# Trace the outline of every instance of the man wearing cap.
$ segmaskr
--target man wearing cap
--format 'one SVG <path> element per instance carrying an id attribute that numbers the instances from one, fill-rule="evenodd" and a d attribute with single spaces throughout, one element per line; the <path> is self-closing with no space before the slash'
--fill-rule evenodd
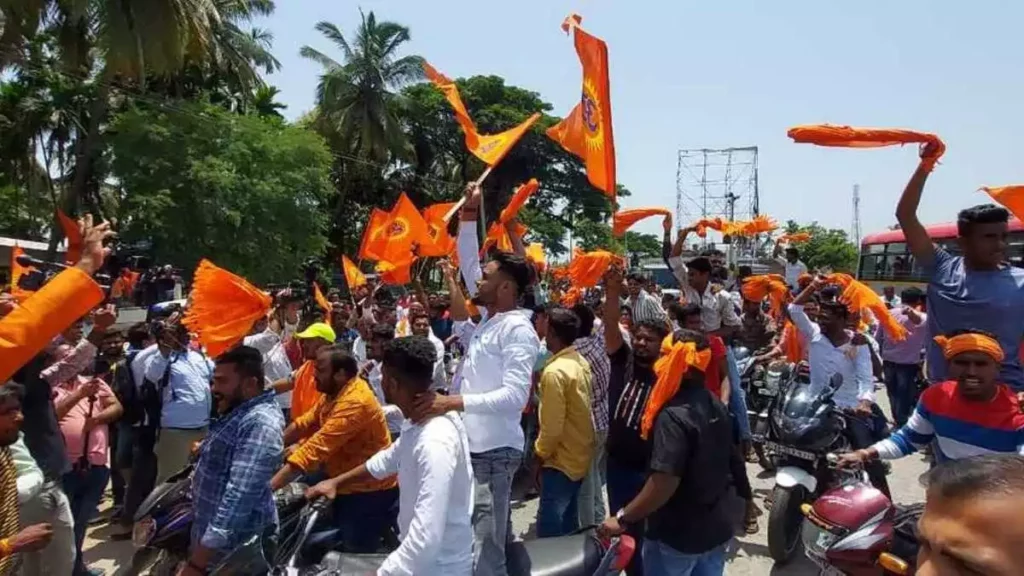
<path id="1" fill-rule="evenodd" d="M 293 421 L 310 410 L 315 405 L 322 395 L 317 389 L 316 385 L 315 374 L 316 369 L 315 362 L 320 351 L 334 343 L 336 338 L 335 332 L 328 324 L 320 322 L 312 324 L 304 330 L 293 336 L 299 341 L 303 354 L 304 362 L 289 378 L 278 381 L 272 385 L 278 394 L 292 392 L 290 415 L 286 410 L 286 416 L 289 422 Z"/>

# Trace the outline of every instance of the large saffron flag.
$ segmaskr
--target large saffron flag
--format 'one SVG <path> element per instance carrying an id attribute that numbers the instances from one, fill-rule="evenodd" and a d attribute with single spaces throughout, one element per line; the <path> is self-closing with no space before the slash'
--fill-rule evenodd
<path id="1" fill-rule="evenodd" d="M 367 281 L 365 276 L 355 264 L 346 256 L 342 254 L 342 266 L 347 285 L 350 291 L 360 286 L 366 285 Z"/>
<path id="2" fill-rule="evenodd" d="M 62 211 L 57 209 L 57 219 L 67 240 L 67 248 L 64 261 L 74 264 L 80 260 L 84 241 L 77 221 L 69 217 Z"/>
<path id="3" fill-rule="evenodd" d="M 389 213 L 378 208 L 374 208 L 365 227 L 358 255 L 359 259 L 372 260 L 378 260 L 381 258 L 380 254 L 386 246 L 387 240 L 387 229 L 389 217 Z"/>
<path id="4" fill-rule="evenodd" d="M 982 187 L 981 190 L 985 191 L 992 199 L 1007 209 L 1019 220 L 1024 221 L 1024 185 L 1009 185 L 1011 186 L 993 187 Z"/>
<path id="5" fill-rule="evenodd" d="M 453 108 L 457 121 L 460 125 L 465 135 L 465 142 L 468 150 L 489 166 L 496 166 L 518 141 L 540 117 L 540 113 L 535 113 L 519 125 L 500 133 L 491 135 L 479 133 L 475 124 L 469 115 L 462 101 L 455 83 L 449 78 L 439 72 L 428 63 L 424 62 L 423 66 L 426 76 L 445 96 Z"/>
<path id="6" fill-rule="evenodd" d="M 513 194 L 509 202 L 499 215 L 498 220 L 491 224 L 487 232 L 481 252 L 482 254 L 487 252 L 491 246 L 497 245 L 498 249 L 503 252 L 510 252 L 514 251 L 506 226 L 510 222 L 517 217 L 520 210 L 534 193 L 538 190 L 539 184 L 536 179 L 532 179 L 526 183 L 519 186 Z M 526 227 L 518 223 L 514 226 L 515 233 L 519 238 L 523 238 L 527 231 Z"/>
<path id="7" fill-rule="evenodd" d="M 615 157 L 610 98 L 608 52 L 605 42 L 587 33 L 580 27 L 581 17 L 573 13 L 563 22 L 562 29 L 574 33 L 574 42 L 583 70 L 582 92 L 580 101 L 563 121 L 550 128 L 546 134 L 569 152 L 584 160 L 589 182 L 614 200 L 616 193 Z"/>
<path id="8" fill-rule="evenodd" d="M 255 322 L 266 316 L 272 305 L 272 298 L 242 278 L 216 266 L 204 258 L 196 269 L 190 303 L 182 322 L 190 331 L 195 333 L 211 358 L 215 358 L 242 341 L 250 332 Z"/>
<path id="9" fill-rule="evenodd" d="M 395 263 L 402 262 L 409 259 L 416 247 L 430 241 L 427 225 L 422 215 L 406 194 L 402 193 L 390 212 L 386 235 L 387 243 L 380 256 L 380 260 Z"/>
<path id="10" fill-rule="evenodd" d="M 448 222 L 445 221 L 445 217 L 458 203 L 439 203 L 427 207 L 422 214 L 427 227 L 427 231 L 430 241 L 424 240 L 418 252 L 420 256 L 429 257 L 446 257 L 453 253 L 456 247 L 455 239 L 448 232 Z"/>

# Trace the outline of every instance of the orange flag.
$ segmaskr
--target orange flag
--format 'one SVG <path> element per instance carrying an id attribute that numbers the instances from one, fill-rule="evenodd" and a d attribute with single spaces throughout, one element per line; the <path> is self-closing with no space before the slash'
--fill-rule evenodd
<path id="1" fill-rule="evenodd" d="M 314 291 L 314 298 L 319 307 L 323 310 L 325 314 L 326 321 L 329 325 L 331 322 L 331 315 L 333 308 L 322 292 L 318 284 L 314 281 L 313 285 Z"/>
<path id="2" fill-rule="evenodd" d="M 428 227 L 422 215 L 406 194 L 402 193 L 396 202 L 389 215 L 389 223 L 387 229 L 387 242 L 380 259 L 395 263 L 403 262 L 412 254 L 414 245 L 429 244 L 432 240 L 428 232 Z"/>
<path id="3" fill-rule="evenodd" d="M 1010 185 L 1012 186 L 992 187 L 982 187 L 981 190 L 985 191 L 993 200 L 1007 209 L 1019 220 L 1024 221 L 1024 185 Z"/>
<path id="4" fill-rule="evenodd" d="M 706 348 L 698 353 L 695 342 L 675 342 L 673 336 L 669 334 L 662 342 L 660 356 L 655 365 L 655 371 L 657 378 L 642 416 L 641 423 L 641 436 L 646 439 L 652 430 L 655 420 L 662 407 L 675 396 L 679 389 L 684 375 L 692 367 L 704 372 L 711 360 L 711 348 Z"/>
<path id="5" fill-rule="evenodd" d="M 809 143 L 821 146 L 863 148 L 882 147 L 915 143 L 922 144 L 933 144 L 937 149 L 931 157 L 923 158 L 932 168 L 944 152 L 945 146 L 941 139 L 935 134 L 898 129 L 860 128 L 827 124 L 795 126 L 787 131 L 787 135 L 798 143 Z"/>
<path id="6" fill-rule="evenodd" d="M 80 260 L 84 241 L 77 221 L 69 217 L 62 211 L 57 209 L 57 217 L 67 241 L 67 250 L 65 256 L 65 261 L 74 264 Z"/>
<path id="7" fill-rule="evenodd" d="M 215 358 L 235 345 L 248 335 L 256 321 L 266 316 L 272 306 L 272 298 L 240 277 L 216 266 L 204 258 L 195 271 L 191 301 L 183 319 L 183 324 L 196 334 L 200 343 L 205 347 L 209 356 Z"/>
<path id="8" fill-rule="evenodd" d="M 521 185 L 516 189 L 507 205 L 501 212 L 498 220 L 503 223 L 507 223 L 517 216 L 520 210 L 534 193 L 539 189 L 539 182 L 534 178 Z"/>
<path id="9" fill-rule="evenodd" d="M 497 245 L 498 249 L 503 252 L 510 252 L 514 250 L 505 225 L 516 217 L 521 208 L 538 189 L 539 185 L 537 179 L 532 179 L 526 183 L 519 186 L 513 194 L 509 202 L 499 215 L 498 220 L 489 227 L 480 253 L 485 254 L 491 246 Z M 517 223 L 515 230 L 517 236 L 523 238 L 527 231 L 527 227 Z"/>
<path id="10" fill-rule="evenodd" d="M 717 218 L 709 219 L 705 218 L 700 220 L 694 225 L 696 233 L 700 238 L 705 238 L 708 229 L 711 229 L 723 232 L 725 223 L 723 221 L 720 217 L 715 217 Z"/>
<path id="11" fill-rule="evenodd" d="M 17 262 L 17 257 L 24 254 L 24 250 L 20 247 L 16 245 L 11 249 L 11 260 L 10 264 L 11 276 L 11 293 L 15 300 L 19 302 L 23 301 L 34 293 L 33 291 L 25 290 L 18 286 L 20 278 L 25 274 L 36 270 L 32 267 L 27 267 L 23 266 Z"/>
<path id="12" fill-rule="evenodd" d="M 422 215 L 427 227 L 427 234 L 432 241 L 424 241 L 420 247 L 419 254 L 426 257 L 446 257 L 455 251 L 456 245 L 455 239 L 448 232 L 448 224 L 444 219 L 445 215 L 458 203 L 442 203 L 432 205 L 423 210 Z"/>
<path id="13" fill-rule="evenodd" d="M 342 266 L 348 288 L 351 291 L 360 286 L 366 285 L 367 281 L 365 276 L 355 264 L 346 256 L 342 254 Z"/>
<path id="14" fill-rule="evenodd" d="M 844 289 L 839 299 L 852 311 L 859 311 L 867 307 L 873 313 L 889 336 L 896 340 L 902 341 L 906 339 L 908 332 L 892 315 L 888 308 L 878 294 L 868 286 L 854 279 L 849 274 L 835 273 L 826 277 L 827 282 L 840 285 Z"/>
<path id="15" fill-rule="evenodd" d="M 369 220 L 364 229 L 363 235 L 358 255 L 359 259 L 372 260 L 378 260 L 386 245 L 389 213 L 374 207 L 371 213 Z"/>
<path id="16" fill-rule="evenodd" d="M 540 243 L 532 243 L 526 247 L 526 258 L 534 264 L 537 269 L 539 274 L 543 274 L 547 264 L 543 245 Z"/>
<path id="17" fill-rule="evenodd" d="M 380 276 L 382 282 L 389 285 L 403 286 L 411 282 L 411 271 L 412 261 L 408 260 L 400 263 L 393 263 L 385 261 L 379 262 L 376 267 L 376 271 Z"/>
<path id="18" fill-rule="evenodd" d="M 502 252 L 509 253 L 514 252 L 515 249 L 505 224 L 494 222 L 489 228 L 480 252 L 483 256 L 493 246 L 497 246 L 498 250 Z M 526 227 L 516 221 L 514 231 L 517 236 L 522 239 L 528 231 Z"/>
<path id="19" fill-rule="evenodd" d="M 769 299 L 771 313 L 776 318 L 781 317 L 784 305 L 791 299 L 790 291 L 783 277 L 776 275 L 758 275 L 745 278 L 741 288 L 741 295 L 748 301 L 760 302 L 767 297 Z"/>
<path id="20" fill-rule="evenodd" d="M 622 258 L 610 252 L 601 250 L 585 253 L 577 249 L 568 267 L 568 274 L 573 286 L 579 288 L 587 288 L 595 286 L 600 282 L 604 274 L 613 263 L 618 262 L 622 263 Z"/>
<path id="21" fill-rule="evenodd" d="M 563 31 L 574 33 L 574 42 L 583 70 L 582 94 L 581 100 L 563 121 L 547 130 L 546 134 L 569 152 L 583 159 L 590 183 L 614 200 L 616 193 L 615 157 L 610 99 L 608 54 L 605 42 L 587 33 L 580 27 L 581 17 L 572 13 L 562 24 Z"/>
<path id="22" fill-rule="evenodd" d="M 429 64 L 424 61 L 423 66 L 426 76 L 445 96 L 453 108 L 456 119 L 462 128 L 465 135 L 465 142 L 468 150 L 489 166 L 496 166 L 518 141 L 540 117 L 541 113 L 535 113 L 519 125 L 498 134 L 488 135 L 479 133 L 475 124 L 469 115 L 462 101 L 455 83 L 449 78 L 439 72 Z"/>
<path id="23" fill-rule="evenodd" d="M 662 216 L 667 217 L 671 216 L 671 212 L 663 208 L 639 208 L 631 209 L 621 210 L 613 214 L 613 224 L 612 231 L 615 236 L 620 237 L 631 227 L 640 220 L 654 216 Z"/>
<path id="24" fill-rule="evenodd" d="M 808 242 L 811 238 L 810 233 L 804 232 L 798 232 L 796 233 L 788 234 L 784 234 L 779 237 L 777 241 L 784 243 L 797 243 Z"/>

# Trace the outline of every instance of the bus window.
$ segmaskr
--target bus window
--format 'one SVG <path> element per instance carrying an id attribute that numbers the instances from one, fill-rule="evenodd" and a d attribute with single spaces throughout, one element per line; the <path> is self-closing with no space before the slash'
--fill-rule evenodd
<path id="1" fill-rule="evenodd" d="M 882 244 L 872 244 L 867 247 L 867 254 L 880 254 L 885 252 L 886 245 Z"/>
<path id="2" fill-rule="evenodd" d="M 886 278 L 886 256 L 883 254 L 866 254 L 861 257 L 860 263 L 859 278 L 866 280 L 880 280 Z"/>

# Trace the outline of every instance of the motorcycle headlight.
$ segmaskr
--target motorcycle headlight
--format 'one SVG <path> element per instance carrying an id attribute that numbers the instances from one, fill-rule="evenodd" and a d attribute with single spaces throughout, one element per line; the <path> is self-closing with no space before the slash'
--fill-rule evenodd
<path id="1" fill-rule="evenodd" d="M 151 541 L 157 530 L 157 524 L 155 519 L 151 518 L 144 518 L 134 524 L 132 535 L 132 541 L 134 546 L 138 548 L 145 547 Z"/>

